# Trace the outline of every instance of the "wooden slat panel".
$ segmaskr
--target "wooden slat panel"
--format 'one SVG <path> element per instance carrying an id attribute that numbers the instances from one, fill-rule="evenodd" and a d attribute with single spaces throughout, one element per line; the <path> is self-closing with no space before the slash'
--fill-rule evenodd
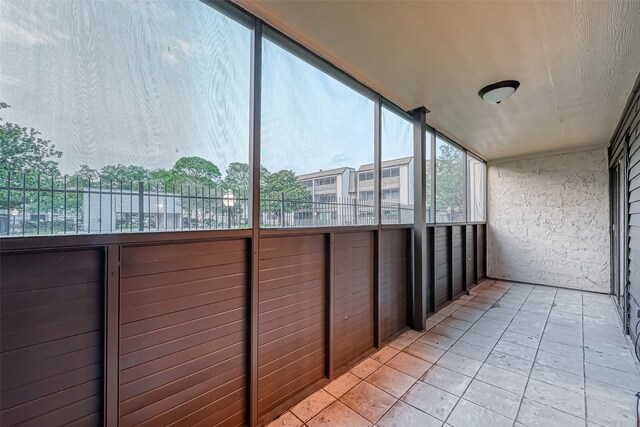
<path id="1" fill-rule="evenodd" d="M 75 251 L 57 251 L 2 255 L 0 259 L 0 394 L 0 426 L 25 425 L 41 425 L 54 426 L 69 425 L 80 422 L 84 425 L 97 425 L 102 422 L 103 358 L 104 250 L 99 248 Z"/>
<path id="2" fill-rule="evenodd" d="M 449 274 L 450 254 L 447 239 L 447 227 L 436 227 L 435 232 L 436 267 L 435 299 L 436 311 L 445 305 L 448 300 Z"/>
<path id="3" fill-rule="evenodd" d="M 390 230 L 380 232 L 380 275 L 379 279 L 380 291 L 380 320 L 381 338 L 383 342 L 407 326 L 407 260 L 409 256 L 407 252 L 409 235 L 406 230 Z"/>
<path id="4" fill-rule="evenodd" d="M 209 418 L 209 425 L 220 425 L 225 420 L 231 420 L 228 425 L 241 425 L 245 423 L 246 390 L 247 278 L 247 242 L 242 240 L 175 244 L 122 248 L 121 252 L 120 343 L 120 426 L 183 424 L 188 418 L 190 425 Z"/>
<path id="5" fill-rule="evenodd" d="M 373 347 L 373 256 L 373 234 L 369 232 L 345 233 L 335 235 L 335 258 L 334 339 L 334 350 L 335 368 L 339 369 L 363 355 Z"/>
<path id="6" fill-rule="evenodd" d="M 468 225 L 464 228 L 466 228 L 466 262 L 466 279 L 467 290 L 471 289 L 474 284 L 475 255 L 473 225 Z"/>
<path id="7" fill-rule="evenodd" d="M 477 226 L 477 245 L 478 243 L 477 252 L 477 260 L 478 282 L 486 278 L 486 265 L 485 267 L 486 253 L 485 249 L 486 247 L 486 240 L 485 225 L 482 224 Z"/>
<path id="8" fill-rule="evenodd" d="M 453 226 L 451 231 L 452 236 L 453 265 L 452 270 L 453 274 L 452 278 L 453 290 L 453 295 L 454 299 L 464 291 L 464 284 L 463 269 L 464 257 L 462 243 L 462 235 L 464 227 L 462 226 Z"/>
<path id="9" fill-rule="evenodd" d="M 260 241 L 258 369 L 258 416 L 260 421 L 302 397 L 301 393 L 324 378 L 325 358 L 325 265 L 325 240 L 324 235 L 265 238 Z"/>

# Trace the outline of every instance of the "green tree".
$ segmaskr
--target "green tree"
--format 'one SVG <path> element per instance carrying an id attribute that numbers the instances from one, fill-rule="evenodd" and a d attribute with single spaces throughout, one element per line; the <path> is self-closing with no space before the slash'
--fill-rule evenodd
<path id="1" fill-rule="evenodd" d="M 140 166 L 119 164 L 117 165 L 108 165 L 101 168 L 99 172 L 99 178 L 105 183 L 112 181 L 115 183 L 122 181 L 123 186 L 129 186 L 133 181 L 134 185 L 139 181 L 148 181 L 150 177 L 150 171 Z"/>
<path id="2" fill-rule="evenodd" d="M 249 170 L 249 165 L 245 163 L 235 162 L 230 164 L 227 169 L 225 178 L 222 183 L 222 188 L 225 190 L 230 190 L 235 194 L 244 197 L 248 196 L 250 175 Z M 265 186 L 267 180 L 271 173 L 263 166 L 261 166 L 261 186 L 264 192 L 267 190 Z"/>
<path id="3" fill-rule="evenodd" d="M 89 179 L 96 182 L 100 179 L 100 175 L 98 170 L 92 168 L 85 164 L 80 166 L 79 170 L 75 172 L 72 176 L 72 178 L 76 178 L 80 179 L 85 180 Z"/>
<path id="4" fill-rule="evenodd" d="M 198 157 L 181 157 L 175 164 L 172 169 L 173 179 L 177 185 L 193 185 L 212 188 L 217 188 L 221 180 L 221 174 L 219 168 L 215 164 L 208 160 Z"/>
<path id="5" fill-rule="evenodd" d="M 438 212 L 449 212 L 449 207 L 452 214 L 461 213 L 463 208 L 464 188 L 464 157 L 462 152 L 449 144 L 446 143 L 439 145 L 439 153 L 436 160 L 436 207 Z M 455 221 L 455 216 L 452 216 Z"/>
<path id="6" fill-rule="evenodd" d="M 29 128 L 5 121 L 0 116 L 0 172 L 5 172 L 17 173 L 25 171 L 34 174 L 43 174 L 53 176 L 60 176 L 57 159 L 62 156 L 62 152 L 56 149 L 54 144 L 50 141 L 39 137 L 40 133 L 33 128 Z M 0 109 L 11 108 L 8 104 L 4 102 L 0 102 Z"/>
<path id="7" fill-rule="evenodd" d="M 33 211 L 32 206 L 40 203 L 42 207 L 41 212 L 49 212 L 53 203 L 54 209 L 58 208 L 63 202 L 60 194 L 53 194 L 51 188 L 58 188 L 60 184 L 60 172 L 57 160 L 63 155 L 50 141 L 40 137 L 41 133 L 33 128 L 24 127 L 17 124 L 5 121 L 0 116 L 0 186 L 12 187 L 12 191 L 0 190 L 0 210 L 10 213 L 15 212 L 21 215 L 28 211 Z M 0 101 L 0 110 L 10 108 L 8 104 Z M 37 187 L 44 191 L 36 191 Z"/>
<path id="8" fill-rule="evenodd" d="M 262 212 L 269 212 L 279 217 L 282 211 L 289 213 L 297 211 L 303 208 L 307 207 L 311 194 L 309 190 L 302 185 L 292 170 L 282 170 L 281 171 L 269 174 L 266 178 L 262 187 L 261 208 Z M 282 200 L 284 198 L 284 205 Z"/>

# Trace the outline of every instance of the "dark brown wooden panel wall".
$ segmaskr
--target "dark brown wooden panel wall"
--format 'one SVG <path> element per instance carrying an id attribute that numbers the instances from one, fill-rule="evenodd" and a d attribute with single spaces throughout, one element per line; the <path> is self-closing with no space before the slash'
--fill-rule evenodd
<path id="1" fill-rule="evenodd" d="M 258 409 L 261 420 L 270 413 L 277 415 L 295 402 L 296 397 L 325 378 L 325 312 L 326 268 L 324 235 L 298 236 L 262 239 L 260 245 L 258 369 Z"/>
<path id="2" fill-rule="evenodd" d="M 448 233 L 449 227 L 435 227 L 435 309 L 436 311 L 443 307 L 449 299 L 449 276 L 450 260 L 451 254 L 448 239 Z"/>
<path id="3" fill-rule="evenodd" d="M 121 426 L 159 426 L 178 425 L 229 426 L 245 424 L 247 354 L 247 240 L 209 242 L 130 247 L 121 249 L 120 312 L 119 406 Z"/>
<path id="4" fill-rule="evenodd" d="M 335 267 L 334 286 L 335 297 L 333 302 L 334 306 L 334 316 L 333 349 L 335 369 L 338 370 L 372 349 L 374 344 L 373 301 L 373 290 L 374 270 L 373 255 L 374 243 L 373 232 L 356 232 L 354 233 L 336 233 L 334 239 L 334 263 Z"/>
<path id="5" fill-rule="evenodd" d="M 486 278 L 486 226 L 483 224 L 479 224 L 477 227 L 477 251 L 476 249 L 477 257 L 477 276 L 478 283 Z"/>
<path id="6" fill-rule="evenodd" d="M 380 296 L 380 311 L 379 315 L 381 340 L 384 342 L 407 326 L 407 306 L 408 266 L 407 261 L 409 256 L 408 252 L 411 234 L 408 230 L 389 230 L 380 232 L 379 246 L 380 254 L 379 276 Z"/>
<path id="7" fill-rule="evenodd" d="M 48 426 L 77 425 L 100 425 L 102 421 L 103 385 L 104 253 L 101 248 L 74 251 L 36 252 L 0 256 L 0 346 L 0 425 L 7 427 L 17 425 Z"/>
<path id="8" fill-rule="evenodd" d="M 452 270 L 452 280 L 453 298 L 455 298 L 464 292 L 465 278 L 463 277 L 465 264 L 464 258 L 463 237 L 463 232 L 464 226 L 451 226 L 452 242 L 452 259 L 453 263 Z"/>
<path id="9" fill-rule="evenodd" d="M 466 241 L 466 286 L 467 290 L 471 289 L 475 282 L 475 271 L 476 267 L 475 254 L 475 242 L 474 238 L 475 232 L 475 225 L 465 225 Z"/>

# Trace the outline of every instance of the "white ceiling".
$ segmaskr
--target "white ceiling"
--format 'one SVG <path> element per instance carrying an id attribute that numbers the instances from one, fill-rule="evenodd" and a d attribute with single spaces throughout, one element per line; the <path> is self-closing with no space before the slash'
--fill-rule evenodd
<path id="1" fill-rule="evenodd" d="M 608 145 L 640 69 L 640 1 L 542 1 L 538 2 L 450 1 L 289 1 L 236 0 L 240 5 L 295 39 L 407 110 L 423 105 L 432 111 L 427 122 L 488 160 L 551 151 Z M 485 85 L 507 79 L 520 80 L 521 86 L 513 97 L 500 105 L 487 105 L 476 94 Z"/>

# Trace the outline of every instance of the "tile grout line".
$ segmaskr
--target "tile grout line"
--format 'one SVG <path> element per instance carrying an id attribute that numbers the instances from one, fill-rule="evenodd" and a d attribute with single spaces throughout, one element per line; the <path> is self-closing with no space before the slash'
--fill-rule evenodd
<path id="1" fill-rule="evenodd" d="M 494 350 L 500 340 L 506 331 L 513 321 L 513 320 L 524 304 L 535 287 L 535 285 L 527 294 L 527 298 L 520 305 L 518 309 L 509 323 L 494 345 L 491 349 L 489 353 L 482 363 L 482 364 L 478 370 L 473 376 L 471 381 L 459 397 L 456 403 L 449 414 L 445 419 L 444 424 L 446 424 L 448 420 L 453 413 L 471 384 L 476 378 L 477 374 L 485 363 L 489 356 Z M 514 284 L 515 283 L 511 282 L 511 286 L 504 292 L 496 302 L 497 303 L 507 292 L 513 288 Z M 478 405 L 492 412 L 496 412 L 481 405 Z M 493 304 L 490 308 L 485 311 L 485 313 L 493 307 Z M 484 315 L 477 319 L 480 320 Z M 502 414 L 497 413 L 501 416 Z M 494 386 L 498 388 L 500 387 Z M 516 415 L 517 417 L 517 412 Z M 514 422 L 515 424 L 515 419 Z"/>
<path id="2" fill-rule="evenodd" d="M 417 378 L 405 393 L 403 393 L 401 397 L 381 416 L 375 424 L 384 418 L 397 402 L 401 401 L 405 404 L 439 421 L 440 421 L 437 417 L 433 416 L 403 400 L 402 400 L 405 395 L 409 392 L 409 390 L 419 382 L 425 382 L 421 381 L 421 378 Z M 431 365 L 427 370 L 421 377 L 425 375 L 432 367 L 436 365 L 437 361 L 448 352 L 451 347 L 463 336 L 461 334 L 460 338 L 456 339 L 452 345 L 451 345 L 447 351 L 446 349 L 442 356 L 441 356 L 434 362 L 432 363 L 426 360 L 408 353 L 404 353 L 410 356 L 415 357 L 428 363 L 431 363 Z M 433 327 L 429 330 L 427 330 L 414 340 L 413 339 L 412 343 L 407 346 L 402 350 L 400 350 L 400 352 L 404 352 L 404 350 L 412 344 L 419 340 L 420 337 L 421 337 L 431 330 Z M 444 320 L 449 317 L 456 311 L 460 308 L 466 305 L 467 304 L 463 304 L 462 306 L 457 309 L 453 311 L 450 315 L 444 316 L 444 318 L 437 322 L 436 323 L 434 327 L 441 323 Z M 468 332 L 471 327 L 478 321 L 483 317 L 481 315 L 475 322 L 471 322 L 472 324 L 464 333 Z M 430 385 L 432 384 L 424 383 L 426 384 L 450 394 L 452 394 L 436 386 Z M 472 298 L 466 301 L 472 301 L 475 297 L 480 296 L 480 294 L 477 294 Z M 448 419 L 448 416 L 443 422 L 443 426 L 446 422 L 446 419 Z M 457 404 L 457 401 L 456 404 L 453 409 L 452 407 L 452 412 L 454 411 L 453 410 Z M 361 380 L 366 382 L 366 379 Z M 461 395 L 458 400 L 458 402 L 461 398 Z M 454 329 L 458 329 L 453 327 L 452 327 Z M 438 348 L 438 347 L 433 346 L 433 347 Z M 386 363 L 382 365 L 386 365 Z M 437 311 L 436 313 L 433 314 L 437 314 Z M 475 307 L 470 307 L 473 308 Z"/>
<path id="3" fill-rule="evenodd" d="M 555 300 L 557 296 L 557 292 L 558 288 L 555 289 L 554 297 L 551 303 L 551 307 L 546 317 L 545 322 L 536 351 L 531 367 L 527 376 L 527 380 L 521 397 L 513 424 L 514 427 L 517 422 L 522 406 L 529 383 L 531 378 L 531 374 L 535 365 L 545 331 L 548 324 L 550 315 L 554 305 Z"/>

